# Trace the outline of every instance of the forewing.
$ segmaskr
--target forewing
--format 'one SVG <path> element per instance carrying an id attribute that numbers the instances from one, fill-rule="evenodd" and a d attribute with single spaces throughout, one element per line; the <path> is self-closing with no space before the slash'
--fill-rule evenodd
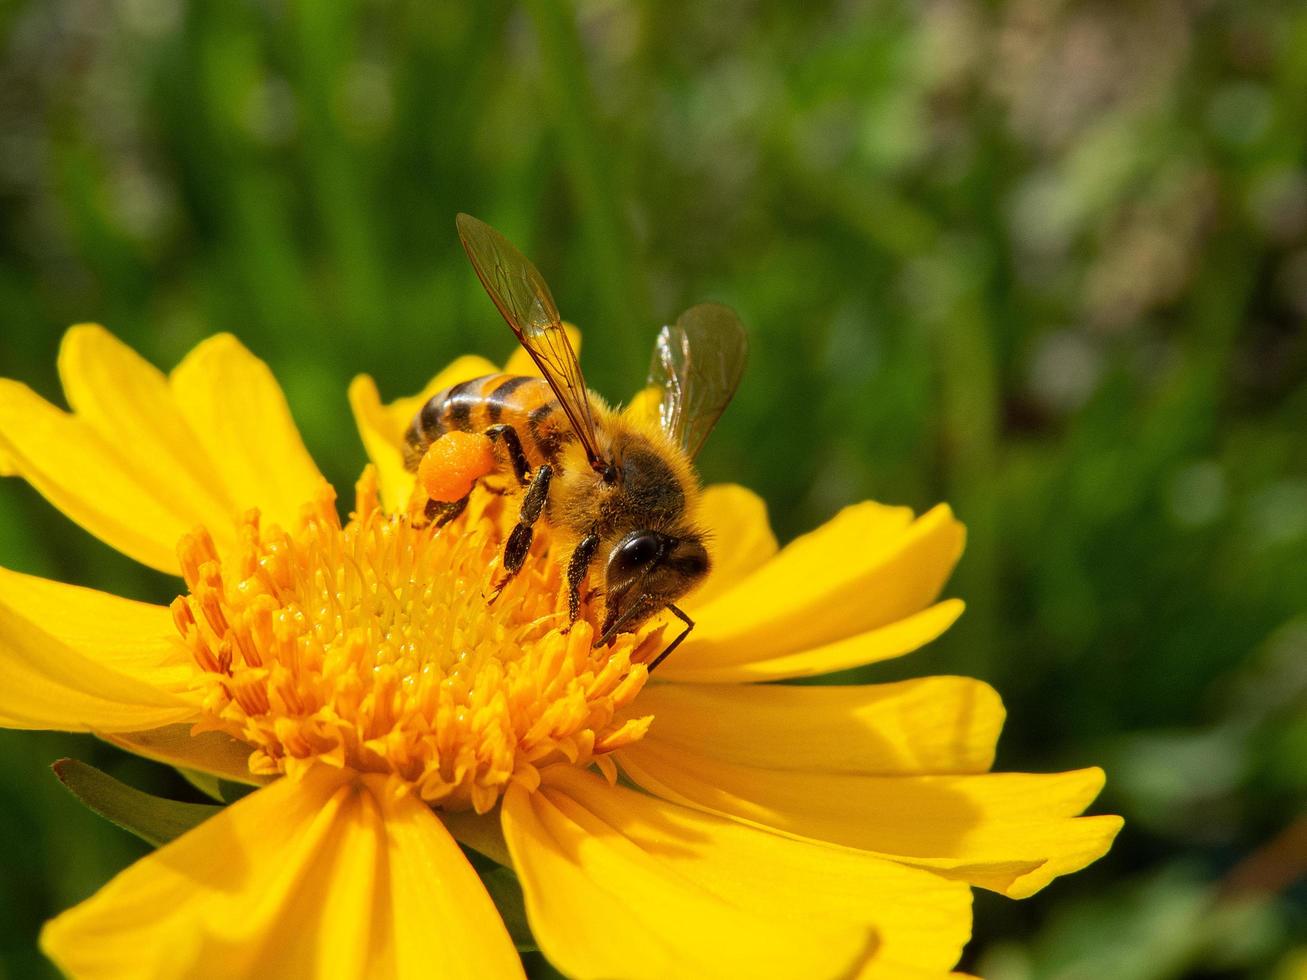
<path id="1" fill-rule="evenodd" d="M 504 318 L 554 391 L 593 464 L 598 460 L 594 423 L 586 385 L 576 355 L 568 338 L 549 287 L 533 264 L 504 236 L 487 224 L 469 215 L 460 213 L 456 220 L 459 236 L 479 279 Z"/>
<path id="2" fill-rule="evenodd" d="M 694 306 L 681 315 L 674 325 L 664 327 L 657 338 L 648 380 L 649 385 L 661 392 L 659 419 L 664 430 L 693 459 L 729 403 L 742 377 L 747 359 L 747 335 L 737 315 L 725 305 L 709 303 Z"/>

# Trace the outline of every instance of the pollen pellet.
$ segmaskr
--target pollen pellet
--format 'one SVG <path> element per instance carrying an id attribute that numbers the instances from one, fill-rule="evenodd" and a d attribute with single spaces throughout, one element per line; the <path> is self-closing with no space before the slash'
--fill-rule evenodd
<path id="1" fill-rule="evenodd" d="M 442 502 L 459 501 L 469 493 L 474 483 L 494 470 L 496 461 L 490 440 L 484 435 L 453 431 L 444 434 L 429 447 L 419 463 L 418 479 L 430 499 Z"/>

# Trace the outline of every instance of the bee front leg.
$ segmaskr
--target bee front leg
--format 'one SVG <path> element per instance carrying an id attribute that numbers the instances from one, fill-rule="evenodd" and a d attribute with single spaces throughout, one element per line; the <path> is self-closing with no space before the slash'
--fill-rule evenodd
<path id="1" fill-rule="evenodd" d="M 507 574 L 497 585 L 490 601 L 494 601 L 505 587 L 520 570 L 525 562 L 533 537 L 533 526 L 540 517 L 547 499 L 553 469 L 546 463 L 537 468 L 523 497 L 519 519 L 512 531 L 505 546 L 503 562 Z"/>
<path id="2" fill-rule="evenodd" d="M 670 655 L 688 636 L 695 626 L 695 622 L 681 610 L 671 603 L 666 608 L 684 623 L 685 627 L 679 635 L 649 664 L 648 669 L 650 673 Z"/>
<path id="3" fill-rule="evenodd" d="M 570 558 L 567 570 L 569 613 L 569 624 L 574 623 L 578 617 L 581 600 L 580 589 L 600 542 L 598 534 L 592 530 L 577 545 Z"/>

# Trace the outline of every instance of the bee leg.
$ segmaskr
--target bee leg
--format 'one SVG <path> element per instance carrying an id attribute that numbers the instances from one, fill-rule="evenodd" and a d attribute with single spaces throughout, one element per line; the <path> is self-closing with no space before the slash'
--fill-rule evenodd
<path id="1" fill-rule="evenodd" d="M 577 545 L 570 558 L 567 570 L 569 614 L 569 627 L 578 617 L 581 600 L 580 589 L 599 544 L 599 535 L 592 530 Z"/>
<path id="2" fill-rule="evenodd" d="M 696 624 L 686 614 L 674 605 L 668 604 L 667 608 L 685 624 L 685 628 L 650 664 L 648 669 L 650 673 L 674 651 L 685 639 L 693 629 Z"/>
<path id="3" fill-rule="evenodd" d="M 493 602 L 524 564 L 533 538 L 533 526 L 542 513 L 548 494 L 553 468 L 543 463 L 536 471 L 523 498 L 518 522 L 513 529 L 505 546 L 503 564 L 507 574 L 497 585 L 489 601 Z"/>
<path id="4" fill-rule="evenodd" d="M 443 527 L 461 514 L 468 504 L 470 494 L 450 503 L 442 503 L 435 501 L 429 501 L 424 511 L 429 520 L 435 518 L 435 526 L 439 528 Z M 431 512 L 433 504 L 437 505 L 434 509 L 440 513 L 437 519 Z"/>
<path id="5" fill-rule="evenodd" d="M 429 499 L 424 507 L 422 519 L 410 521 L 410 526 L 417 530 L 422 530 L 434 523 L 437 528 L 443 527 L 462 513 L 468 502 L 469 497 L 465 496 L 457 501 L 448 502 Z"/>
<path id="6" fill-rule="evenodd" d="M 516 477 L 520 485 L 527 486 L 529 482 L 528 475 L 530 471 L 529 461 L 526 456 L 519 436 L 513 426 L 501 423 L 491 426 L 484 431 L 484 435 L 493 442 L 499 439 L 503 442 Z"/>

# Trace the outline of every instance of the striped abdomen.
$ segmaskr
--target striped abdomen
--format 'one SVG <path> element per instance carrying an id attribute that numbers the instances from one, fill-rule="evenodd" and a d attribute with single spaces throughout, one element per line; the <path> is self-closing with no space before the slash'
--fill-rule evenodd
<path id="1" fill-rule="evenodd" d="M 493 374 L 466 381 L 436 393 L 419 411 L 406 432 L 405 465 L 414 472 L 430 444 L 448 431 L 481 432 L 496 424 L 508 424 L 517 431 L 532 468 L 545 461 L 555 465 L 561 448 L 575 436 L 549 384 L 541 377 Z"/>

